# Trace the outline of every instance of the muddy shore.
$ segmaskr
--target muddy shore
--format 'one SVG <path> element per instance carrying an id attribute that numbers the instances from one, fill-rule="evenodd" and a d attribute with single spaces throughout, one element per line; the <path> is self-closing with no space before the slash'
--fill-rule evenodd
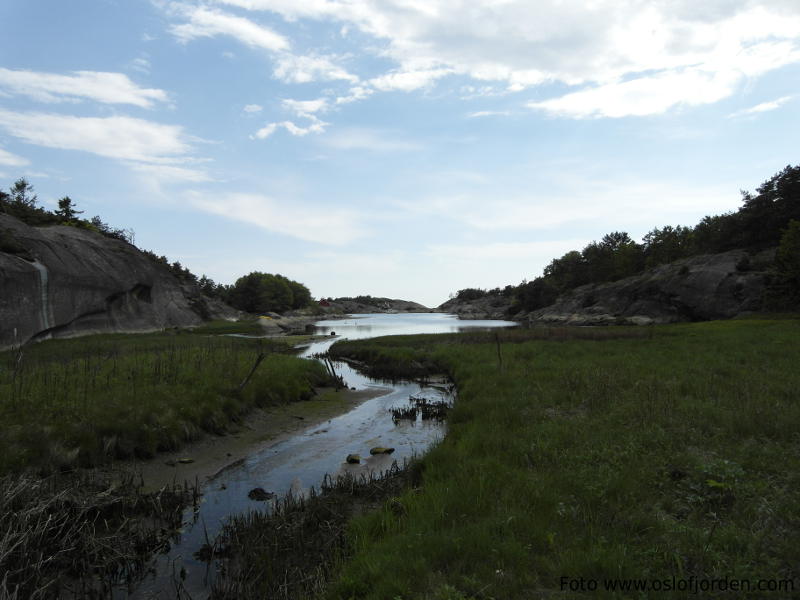
<path id="1" fill-rule="evenodd" d="M 277 443 L 307 428 L 317 426 L 345 413 L 365 401 L 389 392 L 390 388 L 371 388 L 357 391 L 326 388 L 321 390 L 313 399 L 266 409 L 256 409 L 249 414 L 227 434 L 218 436 L 210 435 L 186 445 L 178 451 L 162 453 L 150 460 L 133 462 L 128 465 L 141 475 L 145 491 L 155 491 L 165 486 L 186 481 L 202 483 L 222 471 L 264 448 Z"/>

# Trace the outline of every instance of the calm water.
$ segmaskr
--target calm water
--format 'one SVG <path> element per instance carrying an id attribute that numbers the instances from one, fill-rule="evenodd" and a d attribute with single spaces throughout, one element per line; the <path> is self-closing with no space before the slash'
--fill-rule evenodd
<path id="1" fill-rule="evenodd" d="M 449 399 L 445 386 L 425 386 L 410 382 L 389 383 L 377 381 L 360 374 L 345 363 L 335 362 L 334 367 L 348 385 L 357 389 L 376 388 L 383 392 L 380 396 L 366 401 L 347 413 L 315 427 L 311 427 L 283 441 L 267 445 L 254 453 L 242 463 L 228 468 L 202 485 L 203 501 L 197 514 L 187 511 L 184 517 L 186 524 L 179 543 L 155 561 L 156 574 L 148 577 L 133 591 L 119 590 L 118 598 L 176 598 L 173 574 L 185 569 L 187 576 L 183 584 L 194 599 L 206 598 L 214 574 L 205 563 L 195 560 L 192 555 L 206 542 L 206 536 L 213 540 L 228 516 L 262 508 L 266 504 L 250 500 L 247 495 L 252 488 L 260 487 L 280 495 L 301 493 L 312 486 L 318 486 L 326 474 L 386 469 L 393 463 L 423 452 L 444 434 L 443 424 L 427 421 L 393 423 L 390 408 L 407 404 L 410 395 L 427 397 L 432 400 Z M 317 322 L 317 332 L 332 337 L 311 344 L 301 355 L 305 357 L 324 352 L 337 340 L 366 338 L 388 335 L 455 332 L 468 329 L 515 326 L 511 321 L 460 321 L 453 315 L 427 314 L 376 314 L 354 315 L 348 319 Z M 369 449 L 375 446 L 395 447 L 393 455 L 369 456 Z M 348 465 L 343 461 L 350 452 L 368 457 L 359 465 Z"/>

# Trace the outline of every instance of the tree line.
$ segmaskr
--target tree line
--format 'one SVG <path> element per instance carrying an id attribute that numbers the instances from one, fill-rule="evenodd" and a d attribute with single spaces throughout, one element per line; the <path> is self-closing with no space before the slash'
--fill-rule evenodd
<path id="1" fill-rule="evenodd" d="M 183 284 L 197 286 L 204 295 L 221 300 L 240 310 L 252 313 L 280 312 L 309 306 L 314 301 L 307 286 L 281 275 L 253 272 L 239 278 L 231 285 L 218 284 L 204 274 L 198 277 L 178 261 L 171 262 L 167 257 L 148 250 L 139 249 L 145 256 L 156 264 L 166 268 Z M 35 227 L 58 225 L 72 226 L 89 230 L 107 237 L 134 244 L 135 234 L 133 230 L 111 227 L 98 216 L 87 219 L 79 218 L 84 211 L 78 210 L 75 202 L 67 195 L 58 201 L 58 209 L 50 211 L 40 205 L 32 185 L 25 178 L 19 178 L 6 192 L 0 189 L 0 211 Z M 10 240 L 4 241 L 0 231 L 0 250 L 24 253 L 24 249 L 18 248 Z"/>
<path id="2" fill-rule="evenodd" d="M 641 273 L 650 268 L 696 255 L 722 252 L 734 249 L 754 251 L 778 247 L 771 289 L 774 294 L 795 306 L 800 300 L 800 166 L 789 165 L 760 185 L 754 193 L 742 191 L 742 206 L 737 210 L 714 216 L 706 216 L 693 227 L 673 226 L 656 227 L 645 235 L 640 243 L 634 242 L 627 232 L 615 231 L 604 235 L 600 241 L 593 241 L 581 250 L 574 250 L 552 260 L 544 269 L 542 275 L 517 286 L 487 290 L 468 288 L 458 291 L 455 297 L 462 300 L 475 299 L 489 294 L 513 297 L 512 313 L 535 310 L 553 304 L 559 295 L 585 284 L 610 282 Z"/>

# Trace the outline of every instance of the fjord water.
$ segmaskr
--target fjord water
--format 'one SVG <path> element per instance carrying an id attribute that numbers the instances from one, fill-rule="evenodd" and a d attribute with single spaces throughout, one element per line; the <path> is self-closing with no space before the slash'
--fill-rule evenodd
<path id="1" fill-rule="evenodd" d="M 424 396 L 431 400 L 450 399 L 450 391 L 446 385 L 423 385 L 412 382 L 382 382 L 366 377 L 345 363 L 335 361 L 332 366 L 350 387 L 358 389 L 378 388 L 382 394 L 364 402 L 345 414 L 275 443 L 268 443 L 242 462 L 225 469 L 202 485 L 203 500 L 196 514 L 190 509 L 184 515 L 185 527 L 180 539 L 168 553 L 157 558 L 154 571 L 134 591 L 118 590 L 117 598 L 175 598 L 177 581 L 196 600 L 207 597 L 214 577 L 213 567 L 195 559 L 192 554 L 217 535 L 227 516 L 270 507 L 272 502 L 256 502 L 248 498 L 248 492 L 257 486 L 281 496 L 288 493 L 301 494 L 313 486 L 318 487 L 326 474 L 358 473 L 387 470 L 395 460 L 399 464 L 416 454 L 420 454 L 445 433 L 443 424 L 435 421 L 393 422 L 390 408 L 407 405 L 409 396 Z M 411 314 L 374 314 L 352 315 L 346 319 L 320 321 L 315 324 L 316 332 L 329 337 L 309 345 L 300 355 L 307 358 L 326 351 L 336 341 L 342 339 L 359 339 L 389 335 L 456 332 L 463 330 L 513 326 L 517 323 L 505 321 L 463 321 L 454 316 L 437 313 L 415 313 Z M 393 455 L 369 456 L 369 449 L 375 446 L 394 447 Z M 358 465 L 345 464 L 345 457 L 352 452 L 366 458 Z M 184 569 L 185 579 L 177 577 Z"/>

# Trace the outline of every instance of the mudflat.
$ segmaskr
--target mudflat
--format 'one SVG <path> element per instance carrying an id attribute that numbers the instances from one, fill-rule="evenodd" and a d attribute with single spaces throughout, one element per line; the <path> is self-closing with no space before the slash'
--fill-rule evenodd
<path id="1" fill-rule="evenodd" d="M 178 451 L 162 453 L 150 460 L 133 462 L 129 465 L 141 474 L 145 491 L 154 491 L 173 483 L 194 482 L 202 483 L 228 467 L 243 460 L 263 448 L 277 443 L 307 428 L 314 427 L 345 413 L 362 402 L 389 393 L 389 388 L 374 387 L 362 390 L 335 390 L 331 388 L 324 388 L 312 399 L 264 409 L 257 408 L 244 417 L 240 424 L 232 426 L 230 433 L 221 436 L 209 435 L 200 440 L 186 445 Z"/>

